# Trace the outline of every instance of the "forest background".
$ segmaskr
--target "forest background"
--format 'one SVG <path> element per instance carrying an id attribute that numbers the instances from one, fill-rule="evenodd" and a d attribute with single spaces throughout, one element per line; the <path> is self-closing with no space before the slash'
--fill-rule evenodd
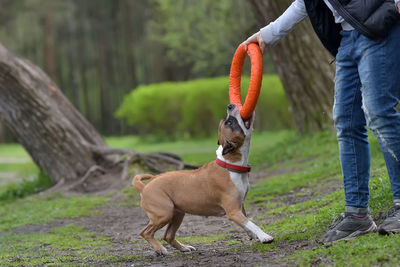
<path id="1" fill-rule="evenodd" d="M 55 82 L 73 104 L 95 127 L 103 136 L 137 134 L 138 130 L 127 125 L 125 120 L 116 118 L 115 114 L 127 94 L 139 86 L 167 81 L 180 81 L 228 75 L 232 56 L 238 44 L 256 30 L 256 20 L 247 1 L 233 0 L 214 1 L 210 0 L 197 1 L 145 0 L 132 1 L 126 0 L 69 1 L 57 0 L 1 0 L 0 21 L 0 39 L 5 46 L 16 54 L 28 59 L 43 69 Z M 8 130 L 0 123 L 0 142 L 16 141 Z M 274 73 L 274 68 L 267 54 L 264 58 L 264 73 Z"/>

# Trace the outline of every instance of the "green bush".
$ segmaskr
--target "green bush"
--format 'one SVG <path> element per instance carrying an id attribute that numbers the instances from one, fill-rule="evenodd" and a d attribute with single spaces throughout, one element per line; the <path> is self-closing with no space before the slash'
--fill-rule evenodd
<path id="1" fill-rule="evenodd" d="M 24 180 L 19 183 L 13 183 L 9 184 L 4 187 L 0 187 L 0 201 L 7 201 L 25 197 L 30 195 L 35 194 L 51 187 L 51 181 L 49 177 L 41 172 L 32 180 Z"/>
<path id="2" fill-rule="evenodd" d="M 125 119 L 127 123 L 135 128 L 135 133 L 156 135 L 165 138 L 171 138 L 185 136 L 208 136 L 215 133 L 220 119 L 226 116 L 226 107 L 229 102 L 228 91 L 229 77 L 219 77 L 215 78 L 201 79 L 185 82 L 169 82 L 140 86 L 127 95 L 116 113 L 117 118 Z M 263 83 L 256 113 L 255 129 L 260 130 L 274 130 L 292 127 L 292 119 L 288 109 L 288 104 L 284 94 L 281 82 L 276 75 L 263 76 Z M 242 77 L 242 88 L 248 88 L 249 77 Z M 242 92 L 244 100 L 247 89 Z"/>

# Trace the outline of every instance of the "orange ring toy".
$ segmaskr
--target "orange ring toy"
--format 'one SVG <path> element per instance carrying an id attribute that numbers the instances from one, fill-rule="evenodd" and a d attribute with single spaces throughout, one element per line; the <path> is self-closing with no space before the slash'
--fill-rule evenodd
<path id="1" fill-rule="evenodd" d="M 242 105 L 241 96 L 241 78 L 243 65 L 247 53 L 242 43 L 238 48 L 235 53 L 232 61 L 230 73 L 229 88 L 229 96 L 231 104 L 235 104 L 239 107 L 241 116 L 244 120 L 250 118 L 256 106 L 257 102 L 260 92 L 262 79 L 263 69 L 262 55 L 258 45 L 254 43 L 250 43 L 248 46 L 248 53 L 250 57 L 251 65 L 251 71 L 250 82 L 248 92 L 245 101 L 244 105 Z"/>

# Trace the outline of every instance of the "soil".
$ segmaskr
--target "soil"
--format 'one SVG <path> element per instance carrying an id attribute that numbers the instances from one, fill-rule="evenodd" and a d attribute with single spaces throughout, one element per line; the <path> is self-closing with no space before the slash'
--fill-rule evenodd
<path id="1" fill-rule="evenodd" d="M 302 241 L 294 242 L 280 241 L 264 245 L 266 252 L 261 252 L 251 247 L 258 241 L 251 240 L 243 230 L 225 217 L 205 217 L 186 215 L 180 228 L 177 233 L 178 237 L 202 236 L 209 236 L 213 234 L 227 234 L 228 238 L 205 244 L 188 244 L 195 246 L 197 250 L 189 253 L 181 253 L 168 245 L 164 245 L 171 254 L 166 256 L 157 256 L 148 243 L 141 238 L 139 232 L 148 224 L 148 218 L 141 208 L 135 205 L 139 199 L 138 194 L 134 199 L 130 199 L 120 191 L 114 191 L 112 198 L 105 207 L 101 208 L 101 212 L 97 215 L 77 219 L 59 220 L 47 225 L 28 225 L 14 230 L 15 233 L 22 233 L 37 232 L 42 233 L 50 231 L 52 228 L 73 223 L 85 226 L 87 231 L 93 232 L 99 235 L 108 237 L 112 245 L 104 248 L 99 254 L 118 256 L 116 262 L 96 262 L 92 260 L 78 264 L 117 266 L 235 266 L 250 266 L 259 265 L 278 266 L 295 265 L 295 263 L 282 259 L 298 250 L 305 249 L 311 249 L 316 246 L 315 241 Z M 259 214 L 265 214 L 265 209 L 251 204 L 246 215 L 257 224 L 272 223 L 282 217 L 280 216 L 267 218 L 264 222 L 257 220 Z M 307 189 L 300 199 L 295 197 L 299 190 L 305 190 L 300 188 L 295 191 L 281 197 L 284 203 L 291 204 L 298 203 L 313 198 L 313 193 Z M 337 189 L 338 185 L 337 181 L 332 181 L 324 190 L 324 195 Z M 156 237 L 161 237 L 166 228 L 157 231 Z M 122 260 L 135 254 L 139 259 Z M 256 178 L 266 174 L 264 173 L 253 173 Z M 130 186 L 127 182 L 123 182 L 125 186 Z M 104 194 L 110 195 L 108 189 Z M 250 177 L 251 182 L 257 180 Z"/>

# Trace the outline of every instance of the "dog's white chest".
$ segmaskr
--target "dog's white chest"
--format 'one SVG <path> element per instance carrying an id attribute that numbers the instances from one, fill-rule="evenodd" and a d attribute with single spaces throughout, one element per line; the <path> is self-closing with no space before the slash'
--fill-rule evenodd
<path id="1" fill-rule="evenodd" d="M 239 191 L 241 195 L 241 198 L 242 202 L 243 202 L 247 194 L 249 186 L 249 182 L 248 178 L 249 174 L 247 173 L 239 173 L 230 171 L 230 178 L 235 185 L 236 187 Z"/>

